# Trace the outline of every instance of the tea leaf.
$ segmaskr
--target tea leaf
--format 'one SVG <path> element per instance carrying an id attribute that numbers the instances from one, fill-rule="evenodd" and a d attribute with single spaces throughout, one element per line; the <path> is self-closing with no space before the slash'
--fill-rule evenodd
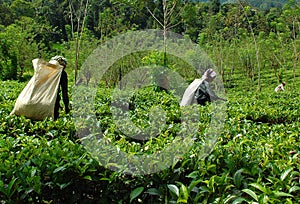
<path id="1" fill-rule="evenodd" d="M 188 175 L 185 177 L 195 179 L 198 177 L 199 172 L 198 171 L 194 171 L 192 172 Z"/>
<path id="2" fill-rule="evenodd" d="M 267 193 L 267 189 L 260 184 L 256 183 L 250 183 L 252 184 L 248 184 L 251 186 L 263 192 L 263 193 Z"/>
<path id="3" fill-rule="evenodd" d="M 283 192 L 281 192 L 275 191 L 277 192 L 273 192 L 276 197 L 293 197 L 293 195 Z"/>
<path id="4" fill-rule="evenodd" d="M 10 198 L 13 194 L 15 190 L 12 190 L 14 184 L 17 179 L 18 178 L 13 178 L 15 179 L 12 179 L 8 185 L 6 192 L 6 195 Z"/>
<path id="5" fill-rule="evenodd" d="M 240 197 L 236 199 L 231 203 L 234 204 L 239 204 L 244 202 L 245 201 L 247 200 L 245 199 Z"/>
<path id="6" fill-rule="evenodd" d="M 300 191 L 300 187 L 298 186 L 293 186 L 293 187 L 289 189 L 289 193 L 295 192 L 296 191 Z"/>
<path id="7" fill-rule="evenodd" d="M 244 169 L 238 169 L 240 170 L 236 171 L 233 178 L 234 178 L 234 184 L 237 185 L 235 186 L 239 188 L 241 185 L 243 178 L 242 174 L 243 170 Z"/>
<path id="8" fill-rule="evenodd" d="M 292 167 L 290 168 L 289 168 L 282 173 L 280 177 L 280 178 L 282 181 L 285 180 L 285 179 L 288 175 L 293 169 L 293 167 Z"/>
<path id="9" fill-rule="evenodd" d="M 180 191 L 180 199 L 182 199 L 186 201 L 187 202 L 189 195 L 187 187 L 185 185 L 181 184 Z"/>
<path id="10" fill-rule="evenodd" d="M 64 171 L 66 168 L 63 166 L 56 168 L 53 172 L 54 174 L 60 172 L 60 171 Z"/>
<path id="11" fill-rule="evenodd" d="M 139 187 L 135 189 L 130 193 L 130 203 L 143 192 L 144 188 L 145 187 Z"/>
<path id="12" fill-rule="evenodd" d="M 151 195 L 160 195 L 160 193 L 158 189 L 154 188 L 151 188 L 149 189 L 145 192 Z"/>
<path id="13" fill-rule="evenodd" d="M 184 199 L 179 199 L 178 198 L 177 203 L 188 203 L 188 201 Z"/>
<path id="14" fill-rule="evenodd" d="M 92 181 L 92 177 L 90 175 L 86 175 L 85 177 L 84 175 L 84 179 Z"/>
<path id="15" fill-rule="evenodd" d="M 168 184 L 167 186 L 170 190 L 172 192 L 178 197 L 179 197 L 179 190 L 177 186 L 173 184 Z"/>
<path id="16" fill-rule="evenodd" d="M 258 201 L 258 196 L 254 193 L 256 192 L 251 191 L 253 190 L 247 189 L 243 189 L 242 191 L 249 195 L 250 196 L 256 201 Z"/>

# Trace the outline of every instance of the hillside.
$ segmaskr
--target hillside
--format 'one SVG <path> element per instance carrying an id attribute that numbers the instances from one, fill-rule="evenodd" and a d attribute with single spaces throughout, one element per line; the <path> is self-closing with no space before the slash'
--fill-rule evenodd
<path id="1" fill-rule="evenodd" d="M 284 4 L 288 2 L 288 0 L 241 0 L 241 2 L 246 2 L 250 4 L 251 6 L 256 7 L 262 9 L 269 9 L 273 7 L 281 8 Z M 239 2 L 238 0 L 220 0 L 221 3 L 232 3 Z M 200 0 L 200 2 L 208 2 L 213 0 Z M 300 2 L 299 0 L 295 0 L 295 2 Z"/>

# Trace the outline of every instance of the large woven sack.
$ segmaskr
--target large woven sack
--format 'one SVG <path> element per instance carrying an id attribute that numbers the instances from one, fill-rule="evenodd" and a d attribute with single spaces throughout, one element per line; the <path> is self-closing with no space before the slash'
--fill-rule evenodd
<path id="1" fill-rule="evenodd" d="M 47 62 L 41 59 L 34 59 L 32 61 L 34 69 L 34 74 L 26 86 L 20 94 L 17 99 L 13 110 L 10 114 L 15 114 L 19 116 L 24 116 L 31 119 L 36 120 L 42 120 L 47 117 L 54 117 L 54 108 L 57 96 L 58 89 L 61 75 L 63 68 L 57 61 L 53 60 Z"/>

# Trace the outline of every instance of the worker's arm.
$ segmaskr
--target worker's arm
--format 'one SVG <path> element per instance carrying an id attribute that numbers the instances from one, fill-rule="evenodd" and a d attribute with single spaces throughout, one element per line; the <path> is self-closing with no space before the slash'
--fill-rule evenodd
<path id="1" fill-rule="evenodd" d="M 205 83 L 206 87 L 206 90 L 210 97 L 210 100 L 213 101 L 219 100 L 226 101 L 228 100 L 221 98 L 217 96 L 213 90 L 212 91 L 208 83 Z"/>

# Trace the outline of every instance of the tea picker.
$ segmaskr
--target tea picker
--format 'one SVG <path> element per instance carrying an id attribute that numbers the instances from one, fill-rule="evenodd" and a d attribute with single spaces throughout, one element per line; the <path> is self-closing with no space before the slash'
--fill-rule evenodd
<path id="1" fill-rule="evenodd" d="M 211 83 L 216 77 L 216 73 L 213 69 L 209 68 L 211 69 L 206 70 L 201 79 L 196 79 L 189 85 L 185 91 L 181 101 L 180 106 L 186 106 L 194 104 L 206 105 L 207 102 L 213 102 L 211 101 L 221 100 L 226 101 L 226 99 L 221 98 L 216 95 L 213 90 L 211 90 L 209 83 Z"/>
<path id="2" fill-rule="evenodd" d="M 61 88 L 62 95 L 66 113 L 69 113 L 70 109 L 69 108 L 68 85 L 68 78 L 65 69 L 67 64 L 67 60 L 61 56 L 55 56 L 48 62 L 38 58 L 33 60 L 32 61 L 34 69 L 34 74 L 30 80 L 20 94 L 17 99 L 14 108 L 11 113 L 11 115 L 24 116 L 27 118 L 34 120 L 42 120 L 48 117 L 53 117 L 51 118 L 57 119 L 59 115 L 60 89 Z"/>
<path id="3" fill-rule="evenodd" d="M 66 72 L 65 69 L 67 65 L 67 59 L 61 56 L 56 56 L 50 59 L 58 62 L 63 68 L 61 75 L 58 89 L 57 96 L 54 109 L 54 120 L 55 120 L 59 117 L 60 99 L 61 101 L 60 92 L 62 93 L 63 102 L 65 107 L 65 112 L 68 114 L 70 111 L 69 106 L 68 87 L 68 77 Z"/>
<path id="4" fill-rule="evenodd" d="M 282 82 L 282 83 L 278 85 L 275 89 L 275 92 L 284 91 L 284 87 L 286 83 L 284 82 Z"/>

